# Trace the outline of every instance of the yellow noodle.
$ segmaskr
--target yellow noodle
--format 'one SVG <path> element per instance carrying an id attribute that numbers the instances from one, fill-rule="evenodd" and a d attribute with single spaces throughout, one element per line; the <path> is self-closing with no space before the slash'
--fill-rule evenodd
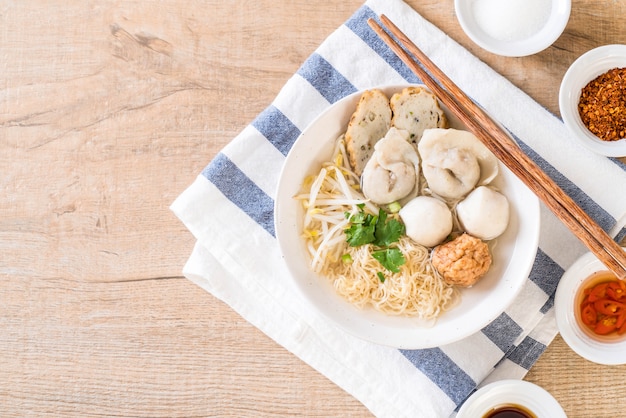
<path id="1" fill-rule="evenodd" d="M 348 167 L 344 139 L 339 137 L 332 161 L 324 164 L 317 176 L 312 176 L 304 183 L 302 193 L 295 198 L 303 202 L 306 213 L 303 223 L 303 235 L 312 260 L 313 270 L 330 279 L 338 294 L 360 308 L 371 307 L 388 315 L 409 316 L 427 320 L 434 319 L 458 302 L 459 295 L 457 290 L 443 281 L 432 267 L 428 248 L 416 244 L 404 235 L 397 244 L 407 260 L 398 273 L 393 273 L 385 269 L 371 254 L 374 249 L 371 244 L 355 247 L 347 246 L 344 230 L 348 225 L 345 212 L 354 213 L 358 211 L 358 204 L 364 203 L 368 212 L 378 214 L 378 207 L 367 200 L 360 191 L 359 177 Z M 344 255 L 351 256 L 352 262 L 341 261 Z M 384 283 L 378 278 L 379 271 L 385 275 Z"/>
<path id="2" fill-rule="evenodd" d="M 352 263 L 334 263 L 321 272 L 331 280 L 336 291 L 348 301 L 362 308 L 369 305 L 382 312 L 390 315 L 409 316 L 425 319 L 434 319 L 458 302 L 458 291 L 452 286 L 448 285 L 438 277 L 430 263 L 429 250 L 412 242 L 405 236 L 400 239 L 398 246 L 405 256 L 407 262 L 400 267 L 400 273 L 392 273 L 384 269 L 371 255 L 373 249 L 371 245 L 344 248 L 352 258 Z M 383 272 L 385 279 L 383 283 L 378 277 L 378 272 Z"/>

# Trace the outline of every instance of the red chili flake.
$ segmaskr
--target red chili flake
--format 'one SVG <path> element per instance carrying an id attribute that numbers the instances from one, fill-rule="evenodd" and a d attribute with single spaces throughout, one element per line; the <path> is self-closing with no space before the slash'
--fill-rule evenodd
<path id="1" fill-rule="evenodd" d="M 603 141 L 615 141 L 626 137 L 626 68 L 614 68 L 600 75 L 589 83 L 582 89 L 578 107 L 579 114 L 586 127 L 595 135 Z"/>

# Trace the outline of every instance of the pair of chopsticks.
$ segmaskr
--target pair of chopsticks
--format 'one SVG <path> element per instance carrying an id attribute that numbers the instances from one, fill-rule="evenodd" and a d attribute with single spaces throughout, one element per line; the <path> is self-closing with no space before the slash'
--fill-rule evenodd
<path id="1" fill-rule="evenodd" d="M 371 28 L 422 81 L 487 147 L 491 152 L 537 195 L 540 199 L 616 277 L 626 281 L 626 252 L 544 172 L 523 152 L 507 132 L 486 113 L 481 107 L 477 105 L 457 86 L 391 21 L 384 15 L 380 15 L 383 26 L 371 18 L 367 21 Z"/>

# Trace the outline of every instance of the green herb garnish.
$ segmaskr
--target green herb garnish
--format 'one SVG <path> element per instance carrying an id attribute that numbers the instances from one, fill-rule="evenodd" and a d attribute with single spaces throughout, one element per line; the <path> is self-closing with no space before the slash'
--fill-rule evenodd
<path id="1" fill-rule="evenodd" d="M 364 205 L 358 205 L 359 211 L 351 215 L 346 211 L 346 216 L 350 222 L 350 226 L 344 230 L 347 237 L 347 241 L 349 245 L 355 247 L 367 244 L 372 244 L 379 248 L 371 254 L 386 269 L 395 273 L 399 272 L 399 266 L 403 265 L 406 261 L 401 251 L 397 248 L 390 248 L 389 246 L 398 241 L 405 232 L 405 225 L 396 219 L 388 219 L 388 215 L 384 210 L 380 209 L 377 216 L 364 212 Z M 380 280 L 384 282 L 384 277 Z"/>
<path id="2" fill-rule="evenodd" d="M 390 211 L 392 213 L 398 213 L 402 207 L 400 203 L 398 202 L 394 202 L 388 205 L 389 212 Z"/>
<path id="3" fill-rule="evenodd" d="M 353 262 L 353 260 L 350 254 L 346 253 L 347 254 L 343 254 L 341 258 L 342 262 L 348 264 Z"/>
<path id="4" fill-rule="evenodd" d="M 395 219 L 391 219 L 387 221 L 387 213 L 380 208 L 379 214 L 374 233 L 375 236 L 374 245 L 381 246 L 387 246 L 398 241 L 401 236 L 405 233 L 405 225 Z"/>
<path id="5" fill-rule="evenodd" d="M 397 248 L 388 248 L 386 249 L 372 252 L 372 256 L 378 261 L 380 262 L 382 266 L 391 271 L 397 273 L 400 271 L 399 267 L 407 261 L 401 251 Z"/>
<path id="6" fill-rule="evenodd" d="M 378 217 L 364 212 L 360 205 L 358 213 L 351 215 L 346 212 L 346 216 L 349 218 L 351 225 L 345 231 L 349 245 L 354 247 L 372 243 L 377 246 L 384 247 L 398 241 L 401 236 L 405 233 L 405 226 L 399 221 L 395 219 L 391 219 L 387 220 L 387 213 L 380 208 Z"/>
<path id="7" fill-rule="evenodd" d="M 355 247 L 374 242 L 376 240 L 375 231 L 378 218 L 379 217 L 364 213 L 361 208 L 360 211 L 349 218 L 351 224 L 349 228 L 345 229 L 347 240 L 350 246 Z M 350 216 L 347 212 L 346 216 Z"/>

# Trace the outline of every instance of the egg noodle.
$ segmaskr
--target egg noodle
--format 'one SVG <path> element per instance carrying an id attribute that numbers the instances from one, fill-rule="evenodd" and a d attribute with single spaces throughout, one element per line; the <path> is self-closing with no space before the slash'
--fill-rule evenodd
<path id="1" fill-rule="evenodd" d="M 459 298 L 458 289 L 444 282 L 430 263 L 429 249 L 415 243 L 406 236 L 402 236 L 396 245 L 406 259 L 398 274 L 385 270 L 371 254 L 375 248 L 371 243 L 354 248 L 348 245 L 344 230 L 351 225 L 345 213 L 356 214 L 359 210 L 359 205 L 364 205 L 364 210 L 372 214 L 379 214 L 378 206 L 367 200 L 361 192 L 359 176 L 350 169 L 343 134 L 336 142 L 332 160 L 323 164 L 318 174 L 305 179 L 302 193 L 296 197 L 304 206 L 303 234 L 310 257 L 312 270 L 328 278 L 332 283 L 338 294 L 361 309 L 369 305 L 386 314 L 415 317 L 431 321 L 456 304 Z M 385 280 L 381 280 L 378 275 L 382 270 Z"/>

